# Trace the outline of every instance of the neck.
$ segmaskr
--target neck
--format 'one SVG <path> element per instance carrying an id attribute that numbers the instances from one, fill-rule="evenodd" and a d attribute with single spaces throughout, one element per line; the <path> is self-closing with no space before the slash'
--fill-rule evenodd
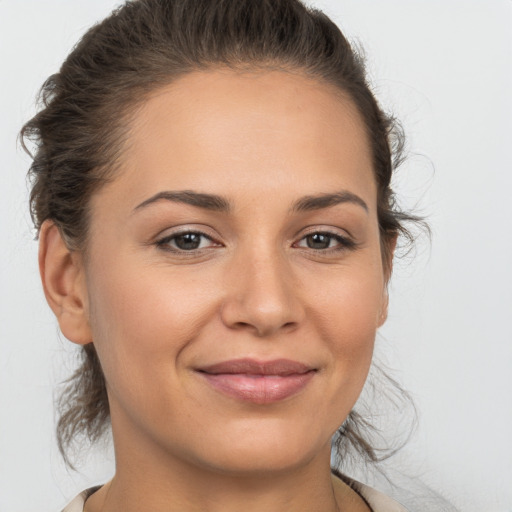
<path id="1" fill-rule="evenodd" d="M 104 512 L 151 510 L 153 512 L 240 512 L 261 512 L 338 512 L 329 466 L 316 461 L 306 466 L 279 471 L 249 471 L 242 474 L 232 474 L 196 467 L 184 461 L 167 460 L 164 465 L 145 460 L 141 465 L 139 461 L 129 466 L 120 463 L 109 489 L 109 506 Z"/>
<path id="2" fill-rule="evenodd" d="M 144 510 L 155 512 L 252 512 L 339 512 L 329 464 L 330 446 L 326 447 L 322 454 L 306 464 L 278 471 L 248 471 L 232 474 L 209 468 L 201 468 L 187 461 L 152 453 L 148 450 L 121 449 L 116 446 L 116 473 L 113 479 L 87 501 L 85 512 L 134 512 Z"/>
<path id="3" fill-rule="evenodd" d="M 330 474 L 330 441 L 313 455 L 291 467 L 272 468 L 249 466 L 229 471 L 207 466 L 180 456 L 175 449 L 172 454 L 141 433 L 116 430 L 113 421 L 114 443 L 116 458 L 116 473 L 112 480 L 87 500 L 84 512 L 138 512 L 145 509 L 154 512 L 260 512 L 332 512 L 359 510 L 368 510 L 360 497 L 345 484 Z"/>
<path id="4" fill-rule="evenodd" d="M 246 512 L 254 512 L 264 510 L 268 512 L 340 512 L 330 476 L 323 485 L 315 485 L 310 481 L 306 482 L 302 479 L 295 480 L 289 477 L 279 478 L 251 478 L 245 477 L 227 478 L 216 475 L 188 482 L 183 486 L 183 479 L 176 479 L 174 474 L 174 482 L 150 482 L 146 480 L 133 482 L 123 474 L 118 473 L 105 489 L 106 493 L 101 501 L 101 512 L 132 512 L 149 509 L 153 512 L 238 512 L 242 509 Z M 297 480 L 302 484 L 297 487 Z"/>

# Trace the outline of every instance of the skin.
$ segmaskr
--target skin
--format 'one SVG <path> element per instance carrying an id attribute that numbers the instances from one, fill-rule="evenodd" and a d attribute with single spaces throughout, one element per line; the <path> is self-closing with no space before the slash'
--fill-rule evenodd
<path id="1" fill-rule="evenodd" d="M 94 342 L 106 377 L 111 412 L 117 468 L 114 479 L 86 502 L 86 511 L 275 511 L 368 511 L 360 496 L 330 474 L 330 438 L 347 416 L 361 392 L 371 361 L 376 331 L 385 319 L 387 307 L 386 276 L 382 259 L 376 207 L 377 193 L 370 152 L 362 123 L 353 104 L 336 89 L 303 76 L 282 71 L 242 73 L 220 69 L 189 74 L 153 94 L 134 115 L 118 175 L 91 198 L 91 218 L 87 255 L 67 249 L 56 227 L 48 220 L 41 229 L 40 264 L 46 296 L 66 337 L 77 344 Z M 241 357 L 263 360 L 287 358 L 315 367 L 314 376 L 299 393 L 274 403 L 259 404 L 230 397 L 212 388 L 196 371 L 198 367 Z M 228 213 L 163 199 L 136 207 L 162 191 L 193 191 L 221 196 L 232 206 Z M 303 211 L 292 208 L 303 197 L 342 192 L 357 196 L 366 206 L 355 200 Z M 172 236 L 184 231 L 204 232 L 199 249 L 182 250 Z M 313 233 L 332 233 L 322 248 L 309 246 Z"/>

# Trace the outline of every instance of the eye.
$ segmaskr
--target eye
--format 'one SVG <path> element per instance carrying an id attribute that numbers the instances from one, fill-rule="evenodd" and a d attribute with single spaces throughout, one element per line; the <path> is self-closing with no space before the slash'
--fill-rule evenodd
<path id="1" fill-rule="evenodd" d="M 165 237 L 157 241 L 157 246 L 165 250 L 179 252 L 183 251 L 188 252 L 204 249 L 218 245 L 210 237 L 203 233 L 194 231 L 189 231 L 185 232 L 177 233 Z"/>
<path id="2" fill-rule="evenodd" d="M 338 234 L 327 232 L 313 232 L 302 238 L 296 245 L 297 247 L 318 250 L 340 250 L 353 248 L 356 244 L 351 240 Z"/>

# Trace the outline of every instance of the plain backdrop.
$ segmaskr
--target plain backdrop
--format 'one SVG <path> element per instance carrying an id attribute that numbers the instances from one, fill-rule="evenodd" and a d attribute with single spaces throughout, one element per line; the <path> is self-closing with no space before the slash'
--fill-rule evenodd
<path id="1" fill-rule="evenodd" d="M 433 231 L 432 243 L 420 239 L 415 256 L 398 260 L 391 287 L 390 317 L 378 340 L 378 351 L 395 370 L 395 376 L 413 395 L 420 413 L 420 428 L 395 464 L 407 466 L 407 470 L 438 491 L 464 512 L 512 512 L 512 150 L 512 4 L 511 0 L 317 0 L 313 3 L 331 15 L 347 34 L 365 47 L 372 84 L 383 105 L 402 119 L 409 141 L 409 159 L 400 171 L 395 184 L 404 205 L 427 215 Z M 27 209 L 28 188 L 24 177 L 30 162 L 15 140 L 22 123 L 34 113 L 36 92 L 46 77 L 55 71 L 86 27 L 105 16 L 118 2 L 111 0 L 0 0 L 0 479 L 0 512 L 57 511 L 82 488 L 107 479 L 112 471 L 111 457 L 95 453 L 76 474 L 64 468 L 55 444 L 53 402 L 55 385 L 72 372 L 74 355 L 67 341 L 59 337 L 57 326 L 42 296 L 36 264 L 37 248 Z"/>

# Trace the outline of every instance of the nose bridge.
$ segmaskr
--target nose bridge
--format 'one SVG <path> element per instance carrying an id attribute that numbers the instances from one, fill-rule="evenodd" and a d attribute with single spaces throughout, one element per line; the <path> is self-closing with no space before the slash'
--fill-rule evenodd
<path id="1" fill-rule="evenodd" d="M 290 328 L 297 325 L 301 319 L 301 307 L 297 295 L 297 290 L 293 271 L 284 252 L 271 244 L 258 240 L 248 244 L 235 256 L 229 270 L 231 287 L 223 309 L 224 322 L 233 328 L 243 328 L 251 330 L 260 336 L 264 336 L 272 334 L 284 327 Z"/>

